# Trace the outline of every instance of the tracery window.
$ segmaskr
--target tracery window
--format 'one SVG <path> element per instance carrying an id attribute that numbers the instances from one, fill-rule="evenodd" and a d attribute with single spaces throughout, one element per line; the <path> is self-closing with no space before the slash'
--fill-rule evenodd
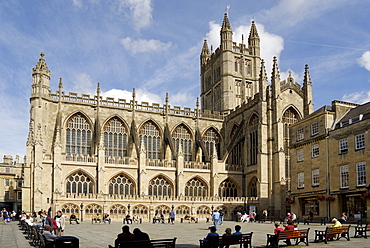
<path id="1" fill-rule="evenodd" d="M 182 205 L 178 207 L 177 207 L 175 211 L 176 215 L 182 215 L 191 214 L 190 209 L 188 206 Z"/>
<path id="2" fill-rule="evenodd" d="M 184 156 L 184 161 L 191 161 L 192 147 L 192 137 L 190 131 L 183 125 L 179 125 L 174 131 L 172 137 L 175 145 L 176 151 L 180 151 L 179 150 L 180 143 L 182 145 L 182 149 Z"/>
<path id="3" fill-rule="evenodd" d="M 147 216 L 148 212 L 148 207 L 147 207 L 143 205 L 136 205 L 131 208 L 132 214 L 135 215 L 135 214 L 141 217 L 143 217 Z"/>
<path id="4" fill-rule="evenodd" d="M 117 216 L 117 217 L 121 216 L 126 215 L 126 207 L 122 206 L 124 205 L 117 204 L 115 205 L 113 205 L 109 211 L 110 215 Z"/>
<path id="5" fill-rule="evenodd" d="M 249 123 L 249 165 L 253 165 L 257 164 L 258 150 L 258 128 L 259 120 L 257 116 L 258 115 L 253 115 Z"/>
<path id="6" fill-rule="evenodd" d="M 158 128 L 152 121 L 147 121 L 142 127 L 140 131 L 140 139 L 144 142 L 144 146 L 146 150 L 147 154 L 147 158 L 152 159 L 160 159 L 160 145 L 161 141 L 160 132 Z"/>
<path id="7" fill-rule="evenodd" d="M 155 209 L 155 214 L 159 214 L 168 215 L 171 211 L 170 207 L 169 207 L 165 205 L 159 205 L 161 206 L 157 206 Z"/>
<path id="8" fill-rule="evenodd" d="M 69 193 L 76 193 L 81 194 L 79 193 L 89 194 L 93 193 L 93 183 L 90 177 L 86 175 L 81 172 L 78 172 L 68 177 L 66 184 L 66 192 Z"/>
<path id="9" fill-rule="evenodd" d="M 123 174 L 121 174 L 111 179 L 109 185 L 109 194 L 111 194 L 126 195 L 124 196 L 131 195 L 131 196 L 135 195 L 135 188 L 133 182 Z"/>
<path id="10" fill-rule="evenodd" d="M 229 179 L 225 179 L 219 186 L 219 196 L 222 197 L 237 197 L 237 188 L 235 184 L 231 181 Z"/>
<path id="11" fill-rule="evenodd" d="M 68 120 L 66 130 L 66 152 L 68 155 L 73 154 L 90 154 L 91 144 L 91 128 L 85 117 L 78 113 L 73 116 Z"/>
<path id="12" fill-rule="evenodd" d="M 150 181 L 149 184 L 149 195 L 160 196 L 171 196 L 172 194 L 172 188 L 170 184 L 166 179 L 161 176 L 158 176 Z"/>
<path id="13" fill-rule="evenodd" d="M 69 215 L 74 214 L 78 216 L 79 216 L 80 208 L 79 206 L 71 203 L 63 205 L 61 209 L 62 213 L 69 216 Z"/>
<path id="14" fill-rule="evenodd" d="M 211 209 L 207 206 L 201 206 L 197 208 L 196 212 L 198 217 L 200 218 L 204 217 L 208 217 L 209 215 L 210 213 L 211 215 Z"/>
<path id="15" fill-rule="evenodd" d="M 196 178 L 193 178 L 186 183 L 185 190 L 185 196 L 207 196 L 207 189 L 205 185 L 204 185 L 202 181 Z"/>
<path id="16" fill-rule="evenodd" d="M 127 155 L 127 132 L 126 127 L 125 127 L 123 122 L 116 117 L 110 120 L 105 126 L 104 133 L 104 145 L 106 149 L 105 151 L 105 155 L 108 156 L 115 157 L 117 156 L 122 157 L 126 157 Z"/>
<path id="17" fill-rule="evenodd" d="M 213 148 L 214 144 L 216 146 L 217 154 L 218 158 L 220 158 L 220 137 L 216 130 L 213 128 L 209 128 L 205 133 L 203 137 L 203 141 L 205 144 L 205 146 L 210 157 L 213 155 Z"/>
<path id="18" fill-rule="evenodd" d="M 102 207 L 99 205 L 95 204 L 91 204 L 87 206 L 85 206 L 85 212 L 87 215 L 91 215 L 99 213 L 100 214 L 102 214 Z"/>
<path id="19" fill-rule="evenodd" d="M 228 163 L 232 165 L 236 165 L 241 166 L 242 164 L 242 144 L 243 146 L 242 142 L 239 142 L 239 143 L 235 145 L 230 154 L 228 159 Z"/>
<path id="20" fill-rule="evenodd" d="M 257 197 L 257 179 L 255 178 L 251 181 L 249 189 L 249 196 L 252 197 Z"/>
<path id="21" fill-rule="evenodd" d="M 289 151 L 290 141 L 290 130 L 289 127 L 293 124 L 299 121 L 299 116 L 297 112 L 291 107 L 284 112 L 282 120 L 283 124 L 283 129 L 284 145 L 285 159 L 286 169 L 285 173 L 287 178 L 291 178 L 290 167 L 289 168 L 290 162 L 290 155 Z"/>

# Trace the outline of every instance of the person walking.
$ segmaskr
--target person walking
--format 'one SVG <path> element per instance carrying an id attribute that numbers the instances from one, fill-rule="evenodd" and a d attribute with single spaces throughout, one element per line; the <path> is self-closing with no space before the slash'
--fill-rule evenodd
<path id="1" fill-rule="evenodd" d="M 220 215 L 219 224 L 222 225 L 224 220 L 224 217 L 225 213 L 223 209 L 220 209 L 219 211 Z"/>
<path id="2" fill-rule="evenodd" d="M 218 226 L 220 217 L 220 213 L 215 209 L 212 215 L 213 222 L 214 226 L 216 229 L 217 230 L 218 230 Z"/>
<path id="3" fill-rule="evenodd" d="M 56 236 L 60 237 L 64 235 L 63 234 L 65 227 L 65 219 L 61 211 L 57 211 L 57 215 L 54 218 L 54 219 L 56 222 L 56 226 L 57 228 L 53 227 L 55 228 L 54 232 Z"/>
<path id="4" fill-rule="evenodd" d="M 172 226 L 174 224 L 175 220 L 175 215 L 176 215 L 173 209 L 169 214 L 170 219 Z"/>

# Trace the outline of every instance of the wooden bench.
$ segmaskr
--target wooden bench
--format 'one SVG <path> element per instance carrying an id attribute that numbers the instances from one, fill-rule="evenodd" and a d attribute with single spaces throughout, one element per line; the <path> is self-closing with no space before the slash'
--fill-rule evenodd
<path id="1" fill-rule="evenodd" d="M 149 240 L 145 240 L 125 241 L 117 241 L 115 242 L 115 246 L 114 248 L 147 248 L 156 247 L 171 248 L 175 248 L 175 246 L 177 238 L 176 237 L 172 239 L 163 239 Z M 110 245 L 108 245 L 109 248 L 113 248 L 114 247 Z"/>
<path id="2" fill-rule="evenodd" d="M 200 244 L 200 248 L 209 248 L 226 247 L 224 246 L 239 244 L 241 248 L 242 247 L 252 247 L 252 238 L 253 232 L 237 235 L 224 236 L 220 236 L 210 237 L 210 239 L 204 240 L 206 239 L 200 240 L 199 239 Z"/>
<path id="3" fill-rule="evenodd" d="M 361 236 L 366 238 L 367 240 L 367 232 L 370 232 L 370 224 L 366 224 L 366 226 L 364 227 L 359 226 L 355 227 L 355 233 L 354 238 L 356 238 L 361 237 Z"/>
<path id="4" fill-rule="evenodd" d="M 297 245 L 302 242 L 306 244 L 307 247 L 308 245 L 308 236 L 310 228 L 306 229 L 296 230 L 288 230 L 280 231 L 276 234 L 267 234 L 267 243 L 266 247 L 279 247 L 279 241 L 282 240 L 287 240 L 294 239 L 295 241 L 295 245 Z"/>
<path id="5" fill-rule="evenodd" d="M 349 234 L 349 230 L 351 225 L 348 226 L 336 227 L 326 227 L 325 231 L 317 230 L 315 230 L 315 238 L 314 242 L 318 243 L 316 242 L 324 241 L 326 245 L 327 244 L 328 239 L 332 239 L 336 236 L 337 236 L 336 240 L 338 240 L 343 237 L 347 239 L 348 242 L 350 239 Z"/>
<path id="6" fill-rule="evenodd" d="M 269 221 L 272 223 L 278 220 L 278 219 L 275 218 L 275 216 L 263 216 L 259 219 L 259 223 L 261 223 Z"/>
<path id="7" fill-rule="evenodd" d="M 326 217 L 314 217 L 310 218 L 311 217 L 304 219 L 304 225 L 307 225 L 305 224 L 309 225 L 309 223 L 321 223 L 321 225 L 326 225 L 328 221 L 328 218 Z"/>

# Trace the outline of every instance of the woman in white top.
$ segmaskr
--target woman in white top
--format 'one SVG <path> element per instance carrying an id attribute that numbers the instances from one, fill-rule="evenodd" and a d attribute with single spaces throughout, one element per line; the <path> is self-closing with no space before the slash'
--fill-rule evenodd
<path id="1" fill-rule="evenodd" d="M 61 211 L 58 211 L 56 217 L 55 215 L 54 219 L 56 222 L 57 227 L 56 229 L 54 228 L 55 235 L 59 237 L 62 236 L 65 228 L 65 220 L 64 216 L 63 216 Z"/>

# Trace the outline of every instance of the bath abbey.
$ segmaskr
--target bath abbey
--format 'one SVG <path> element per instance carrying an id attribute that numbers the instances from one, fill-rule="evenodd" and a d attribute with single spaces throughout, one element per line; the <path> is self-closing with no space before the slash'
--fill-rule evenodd
<path id="1" fill-rule="evenodd" d="M 164 104 L 137 102 L 134 88 L 131 99 L 102 98 L 99 82 L 94 95 L 64 92 L 62 78 L 57 82 L 51 82 L 46 56 L 42 53 L 36 65 L 32 70 L 32 92 L 30 100 L 30 120 L 25 163 L 22 169 L 22 209 L 27 212 L 37 211 L 51 207 L 53 211 L 61 210 L 68 216 L 72 213 L 83 219 L 90 218 L 97 213 L 109 213 L 113 220 L 123 218 L 127 213 L 138 215 L 144 220 L 150 219 L 157 213 L 168 214 L 173 209 L 179 217 L 186 214 L 206 218 L 213 209 L 225 210 L 225 219 L 232 219 L 236 212 L 244 210 L 260 213 L 264 208 L 275 215 L 284 215 L 289 208 L 287 201 L 292 178 L 289 127 L 313 113 L 312 86 L 308 65 L 301 65 L 304 72 L 303 82 L 297 83 L 292 76 L 281 78 L 277 58 L 265 58 L 273 60 L 271 78 L 267 78 L 264 61 L 260 55 L 260 39 L 256 25 L 252 21 L 248 39 L 239 44 L 233 41 L 233 31 L 227 14 L 225 14 L 220 32 L 220 46 L 213 51 L 205 40 L 200 49 L 200 96 L 194 109 L 170 106 L 170 96 L 166 95 Z M 51 83 L 59 84 L 56 93 L 50 90 Z"/>

